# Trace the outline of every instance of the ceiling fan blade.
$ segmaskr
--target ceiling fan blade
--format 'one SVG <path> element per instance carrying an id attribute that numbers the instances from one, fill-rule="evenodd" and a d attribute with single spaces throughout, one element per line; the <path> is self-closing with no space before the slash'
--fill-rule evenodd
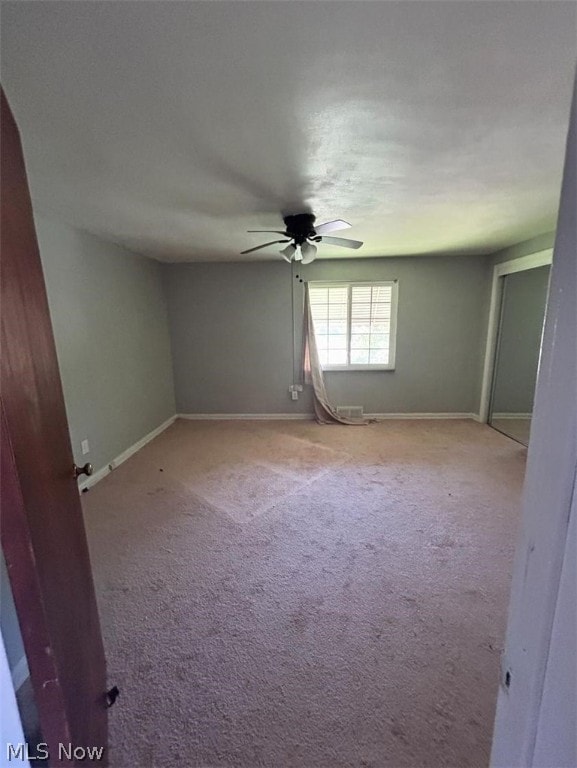
<path id="1" fill-rule="evenodd" d="M 280 251 L 280 253 L 287 262 L 290 263 L 296 251 L 296 246 L 293 244 L 289 244 L 287 247 Z"/>
<path id="2" fill-rule="evenodd" d="M 271 233 L 283 235 L 287 235 L 287 232 L 283 231 L 271 230 L 249 230 L 246 232 L 251 233 Z"/>
<path id="3" fill-rule="evenodd" d="M 323 236 L 321 242 L 324 243 L 348 248 L 352 249 L 356 249 L 360 248 L 364 242 L 355 240 L 337 237 L 327 237 Z"/>
<path id="4" fill-rule="evenodd" d="M 318 235 L 323 235 L 321 234 L 346 229 L 352 227 L 348 222 L 338 219 L 315 226 L 315 230 Z"/>
<path id="5" fill-rule="evenodd" d="M 302 264 L 308 264 L 312 262 L 316 258 L 317 250 L 317 246 L 305 241 L 301 246 Z"/>
<path id="6" fill-rule="evenodd" d="M 241 255 L 247 254 L 251 252 L 259 250 L 275 244 L 289 242 L 289 240 L 284 239 L 286 240 L 282 240 L 272 241 L 259 246 L 254 247 L 241 252 Z"/>

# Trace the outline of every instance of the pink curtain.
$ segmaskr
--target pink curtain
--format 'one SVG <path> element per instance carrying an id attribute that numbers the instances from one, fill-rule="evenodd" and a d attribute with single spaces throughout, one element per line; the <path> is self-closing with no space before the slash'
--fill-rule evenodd
<path id="1" fill-rule="evenodd" d="M 343 417 L 337 413 L 335 408 L 330 404 L 326 390 L 323 372 L 319 359 L 314 330 L 310 301 L 309 285 L 305 282 L 305 296 L 303 338 L 303 364 L 305 384 L 313 385 L 313 401 L 315 416 L 318 423 L 325 424 L 366 425 L 369 421 L 361 418 L 357 419 Z"/>

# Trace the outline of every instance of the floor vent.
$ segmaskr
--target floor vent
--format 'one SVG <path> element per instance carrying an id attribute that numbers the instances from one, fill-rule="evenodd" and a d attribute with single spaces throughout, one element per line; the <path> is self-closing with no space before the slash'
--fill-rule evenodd
<path id="1" fill-rule="evenodd" d="M 338 406 L 336 409 L 338 415 L 346 418 L 357 419 L 362 419 L 364 416 L 363 410 L 363 406 Z"/>

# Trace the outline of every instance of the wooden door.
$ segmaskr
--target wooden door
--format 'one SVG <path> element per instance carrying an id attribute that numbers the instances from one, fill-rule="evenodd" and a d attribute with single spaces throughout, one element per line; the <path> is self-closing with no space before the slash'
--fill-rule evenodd
<path id="1" fill-rule="evenodd" d="M 20 139 L 8 102 L 1 92 L 1 348 L 2 441 L 0 534 L 23 638 L 44 739 L 50 752 L 50 765 L 70 765 L 69 748 L 106 747 L 107 730 L 105 658 L 77 482 L 73 475 L 73 461 L 64 402 Z"/>

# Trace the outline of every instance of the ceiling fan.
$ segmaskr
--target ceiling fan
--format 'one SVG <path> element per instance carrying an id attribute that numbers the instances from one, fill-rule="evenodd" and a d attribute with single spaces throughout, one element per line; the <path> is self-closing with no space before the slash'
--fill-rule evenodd
<path id="1" fill-rule="evenodd" d="M 250 230 L 251 233 L 272 233 L 285 236 L 284 239 L 269 242 L 241 252 L 244 255 L 276 244 L 289 243 L 280 253 L 287 262 L 298 261 L 304 264 L 310 264 L 316 257 L 318 244 L 324 243 L 354 249 L 358 249 L 364 244 L 360 241 L 338 237 L 326 236 L 327 233 L 350 228 L 351 224 L 339 219 L 324 223 L 318 226 L 314 224 L 316 218 L 311 212 L 284 216 L 285 231 L 275 230 Z"/>

